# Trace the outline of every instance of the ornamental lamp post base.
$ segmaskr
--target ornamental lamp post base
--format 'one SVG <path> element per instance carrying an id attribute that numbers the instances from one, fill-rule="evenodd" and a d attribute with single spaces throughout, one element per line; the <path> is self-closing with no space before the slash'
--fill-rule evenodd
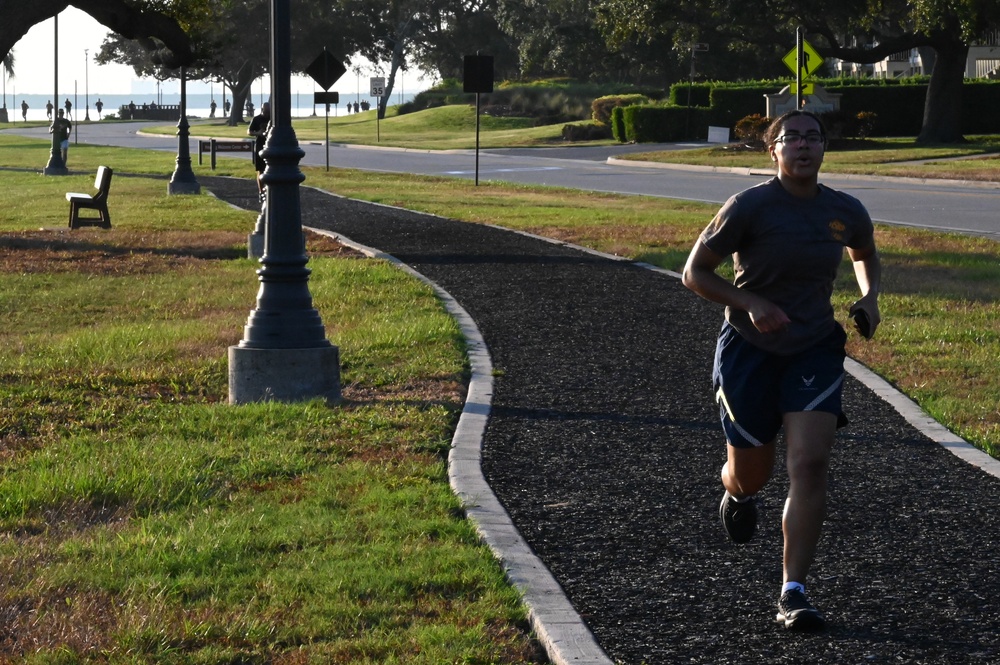
<path id="1" fill-rule="evenodd" d="M 320 398 L 329 403 L 338 402 L 341 398 L 339 350 L 333 345 L 316 348 L 266 349 L 231 346 L 228 351 L 229 369 L 229 404 L 246 404 L 260 402 L 297 402 Z"/>

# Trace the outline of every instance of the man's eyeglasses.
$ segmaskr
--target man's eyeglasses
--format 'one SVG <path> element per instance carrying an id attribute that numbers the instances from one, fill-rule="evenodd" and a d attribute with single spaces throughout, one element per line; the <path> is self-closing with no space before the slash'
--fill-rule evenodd
<path id="1" fill-rule="evenodd" d="M 805 135 L 795 134 L 786 134 L 775 139 L 775 143 L 782 143 L 786 145 L 795 145 L 800 144 L 804 141 L 808 146 L 815 146 L 824 142 L 825 138 L 822 134 L 816 133 L 810 133 Z"/>

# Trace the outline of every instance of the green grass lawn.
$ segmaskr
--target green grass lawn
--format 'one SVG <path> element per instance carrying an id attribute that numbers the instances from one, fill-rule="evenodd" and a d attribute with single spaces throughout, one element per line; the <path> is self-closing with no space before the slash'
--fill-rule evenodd
<path id="1" fill-rule="evenodd" d="M 255 262 L 246 258 L 245 239 L 257 215 L 230 207 L 208 195 L 166 196 L 173 155 L 76 146 L 71 149 L 72 176 L 46 178 L 30 170 L 4 170 L 0 204 L 7 212 L 0 223 L 0 338 L 6 351 L 0 359 L 0 562 L 0 605 L 4 610 L 0 663 L 539 663 L 546 659 L 529 633 L 524 608 L 489 549 L 482 545 L 447 482 L 446 458 L 468 371 L 460 331 L 428 287 L 385 262 L 352 256 L 319 237 L 309 237 L 311 295 L 343 360 L 344 403 L 332 409 L 321 402 L 228 406 L 226 347 L 238 342 L 259 287 Z M 65 190 L 87 191 L 101 162 L 117 169 L 110 196 L 113 228 L 67 231 Z M 46 162 L 47 145 L 0 134 L 0 165 L 19 167 Z M 245 160 L 225 160 L 235 173 L 250 176 Z"/>
<path id="2" fill-rule="evenodd" d="M 375 110 L 347 115 L 329 116 L 329 134 L 331 142 L 365 145 L 379 145 L 413 149 L 441 150 L 474 148 L 476 139 L 476 115 L 474 106 L 446 106 L 404 115 L 397 115 L 393 106 L 386 118 L 378 121 Z M 535 127 L 533 118 L 498 118 L 480 115 L 480 144 L 482 148 L 518 147 L 561 144 L 562 124 Z M 321 115 L 317 117 L 297 118 L 292 122 L 299 141 L 324 141 L 326 136 L 326 118 Z M 246 137 L 246 125 L 230 127 L 220 120 L 192 122 L 191 134 L 219 137 Z M 155 131 L 174 135 L 176 128 L 163 127 Z"/>

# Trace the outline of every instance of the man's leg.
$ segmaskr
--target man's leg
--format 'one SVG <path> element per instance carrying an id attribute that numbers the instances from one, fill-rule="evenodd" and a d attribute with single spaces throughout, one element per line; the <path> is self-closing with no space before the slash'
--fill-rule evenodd
<path id="1" fill-rule="evenodd" d="M 762 446 L 749 448 L 740 448 L 727 444 L 728 458 L 721 471 L 722 482 L 726 490 L 735 497 L 740 498 L 750 497 L 758 493 L 772 475 L 775 456 L 775 445 L 773 441 Z"/>
<path id="2" fill-rule="evenodd" d="M 750 448 L 739 448 L 732 445 L 728 446 L 728 459 L 721 472 L 722 481 L 726 491 L 720 504 L 720 517 L 724 530 L 734 543 L 741 544 L 749 542 L 757 531 L 758 511 L 755 495 L 763 486 L 771 476 L 774 458 L 774 442 L 762 446 Z"/>
<path id="3" fill-rule="evenodd" d="M 783 517 L 784 549 L 784 582 L 798 582 L 804 585 L 817 548 L 826 512 L 828 473 L 831 452 L 835 436 L 837 417 L 830 413 L 810 411 L 785 414 L 784 420 L 787 464 L 790 486 Z"/>

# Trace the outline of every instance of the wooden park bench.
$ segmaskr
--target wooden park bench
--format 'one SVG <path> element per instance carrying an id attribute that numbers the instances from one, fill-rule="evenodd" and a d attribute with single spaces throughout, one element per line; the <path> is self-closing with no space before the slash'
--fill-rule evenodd
<path id="1" fill-rule="evenodd" d="M 94 185 L 97 191 L 93 195 L 81 193 L 66 193 L 66 199 L 70 202 L 69 223 L 69 228 L 73 229 L 85 226 L 99 226 L 103 228 L 111 228 L 110 218 L 107 201 L 113 170 L 105 166 L 99 166 Z M 100 217 L 81 217 L 80 212 L 85 209 L 97 210 Z"/>

